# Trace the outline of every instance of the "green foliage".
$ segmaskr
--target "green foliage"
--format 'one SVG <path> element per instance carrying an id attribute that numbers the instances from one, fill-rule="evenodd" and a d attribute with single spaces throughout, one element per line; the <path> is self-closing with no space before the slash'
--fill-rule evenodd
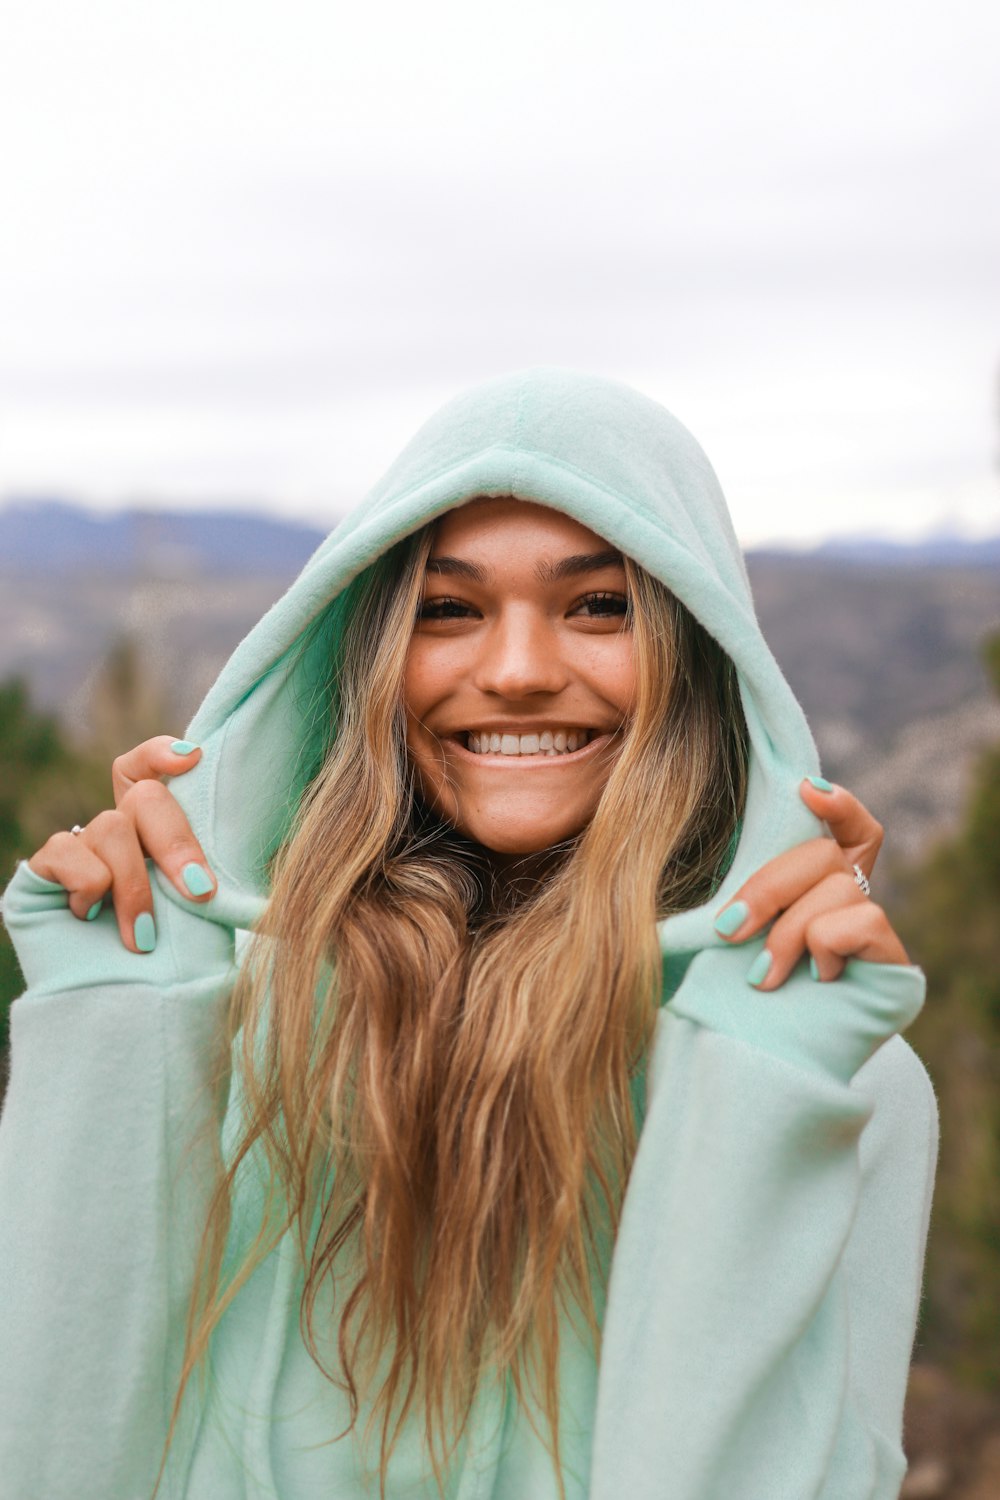
<path id="1" fill-rule="evenodd" d="M 3 779 L 0 785 L 0 849 L 5 865 L 7 849 L 15 849 L 22 834 L 22 819 L 26 790 L 41 777 L 68 766 L 68 757 L 58 724 L 54 717 L 33 711 L 30 705 L 27 685 L 22 678 L 0 684 L 0 756 L 4 769 Z"/>
<path id="2" fill-rule="evenodd" d="M 941 1153 L 928 1254 L 922 1339 L 924 1350 L 948 1364 L 968 1383 L 1000 1390 L 1000 1370 L 996 1352 L 1000 1295 L 1000 901 L 1000 745 L 984 751 L 976 767 L 962 825 L 954 837 L 936 846 L 918 867 L 902 876 L 900 909 L 890 914 L 913 959 L 924 968 L 928 981 L 927 1005 L 907 1036 L 926 1063 L 938 1093 L 942 1124 Z M 982 650 L 996 689 L 1000 694 L 1000 636 L 987 639 Z"/>
<path id="3" fill-rule="evenodd" d="M 55 717 L 38 712 L 31 706 L 26 682 L 20 677 L 0 684 L 0 763 L 4 767 L 0 786 L 0 867 L 5 883 L 20 858 L 29 852 L 31 812 L 41 788 L 55 777 L 69 771 L 72 760 Z M 9 1003 L 24 986 L 11 942 L 5 930 L 0 935 L 0 1045 L 6 1045 Z"/>
<path id="4" fill-rule="evenodd" d="M 72 743 L 57 718 L 34 707 L 24 678 L 16 677 L 0 684 L 0 888 L 5 885 L 20 859 L 31 857 L 55 831 L 86 824 L 103 809 L 114 805 L 109 767 L 114 757 L 153 735 L 170 731 L 174 711 L 132 637 L 119 638 L 91 684 L 84 743 Z M 0 1053 L 7 1047 L 9 1005 L 25 987 L 7 931 L 0 926 Z"/>

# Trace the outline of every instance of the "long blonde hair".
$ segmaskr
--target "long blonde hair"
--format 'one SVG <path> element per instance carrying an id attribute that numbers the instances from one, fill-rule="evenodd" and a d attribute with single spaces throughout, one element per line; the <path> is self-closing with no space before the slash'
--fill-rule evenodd
<path id="1" fill-rule="evenodd" d="M 730 858 L 746 794 L 747 740 L 734 667 L 667 587 L 625 558 L 638 684 L 636 708 L 592 822 L 557 852 L 547 877 L 515 901 L 497 897 L 482 853 L 426 810 L 406 758 L 401 681 L 434 528 L 430 524 L 392 549 L 353 584 L 329 694 L 330 742 L 274 860 L 267 930 L 255 934 L 232 998 L 242 1106 L 239 1137 L 222 1172 L 205 1231 L 178 1403 L 223 1313 L 256 1266 L 289 1230 L 297 1236 L 303 1267 L 301 1331 L 312 1358 L 348 1394 L 352 1429 L 367 1406 L 366 1436 L 379 1429 L 379 1479 L 383 1496 L 389 1459 L 406 1417 L 418 1407 L 438 1484 L 465 1428 L 480 1379 L 509 1377 L 523 1407 L 540 1401 L 557 1476 L 559 1472 L 558 1364 L 561 1314 L 580 1312 L 598 1357 L 600 1297 L 638 1134 L 633 1093 L 657 1011 L 662 981 L 656 918 L 708 900 Z M 269 1186 L 257 1236 L 232 1265 L 227 1243 L 237 1182 L 255 1161 Z M 338 1308 L 336 1361 L 324 1359 L 319 1343 L 322 1292 Z"/>

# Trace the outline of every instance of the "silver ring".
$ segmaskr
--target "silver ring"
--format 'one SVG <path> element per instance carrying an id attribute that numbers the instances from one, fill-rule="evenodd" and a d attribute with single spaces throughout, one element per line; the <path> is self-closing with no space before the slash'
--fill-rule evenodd
<path id="1" fill-rule="evenodd" d="M 864 872 L 858 864 L 853 864 L 853 870 L 856 883 L 866 897 L 870 897 L 870 884 L 868 879 Z"/>
<path id="2" fill-rule="evenodd" d="M 82 827 L 78 824 L 72 827 L 70 831 L 73 835 L 79 835 L 84 831 Z"/>

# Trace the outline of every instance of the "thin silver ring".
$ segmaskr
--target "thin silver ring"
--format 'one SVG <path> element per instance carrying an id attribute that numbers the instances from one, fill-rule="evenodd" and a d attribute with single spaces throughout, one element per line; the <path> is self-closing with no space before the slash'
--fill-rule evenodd
<path id="1" fill-rule="evenodd" d="M 72 827 L 70 831 L 73 835 L 79 835 L 84 831 L 81 825 L 77 824 Z"/>
<path id="2" fill-rule="evenodd" d="M 861 867 L 856 862 L 853 866 L 855 881 L 858 886 L 866 897 L 870 897 L 870 884 L 868 879 Z"/>

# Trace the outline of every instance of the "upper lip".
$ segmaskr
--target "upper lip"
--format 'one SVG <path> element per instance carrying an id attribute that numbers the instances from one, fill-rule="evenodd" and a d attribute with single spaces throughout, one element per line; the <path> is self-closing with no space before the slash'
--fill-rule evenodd
<path id="1" fill-rule="evenodd" d="M 480 720 L 466 723 L 443 733 L 447 734 L 474 733 L 490 733 L 511 734 L 520 736 L 547 732 L 558 733 L 568 733 L 581 730 L 592 730 L 597 733 L 612 733 L 610 728 L 593 724 L 581 719 L 569 721 L 544 721 L 531 724 L 521 724 Z"/>

